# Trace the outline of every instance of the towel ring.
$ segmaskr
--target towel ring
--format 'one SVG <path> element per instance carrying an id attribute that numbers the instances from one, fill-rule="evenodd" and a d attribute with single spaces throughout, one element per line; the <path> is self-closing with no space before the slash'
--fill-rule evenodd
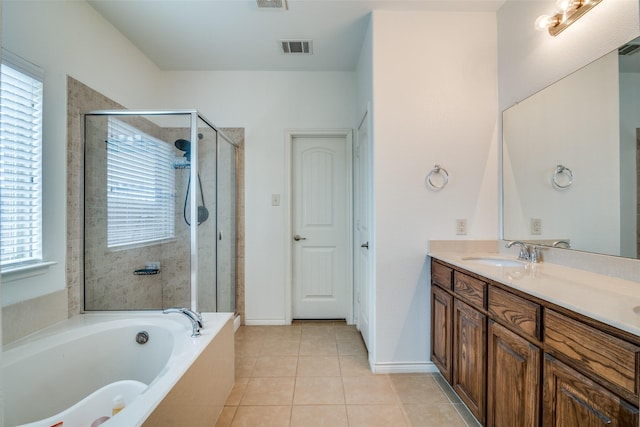
<path id="1" fill-rule="evenodd" d="M 449 176 L 447 171 L 443 168 L 436 164 L 433 169 L 429 173 L 426 178 L 426 184 L 431 188 L 436 191 L 440 190 L 446 186 L 448 182 L 448 178 Z M 436 175 L 442 175 L 442 182 L 439 186 L 433 182 L 432 179 Z"/>
<path id="2" fill-rule="evenodd" d="M 552 176 L 552 183 L 556 188 L 560 189 L 564 189 L 569 187 L 572 185 L 574 177 L 573 172 L 567 167 L 563 165 L 559 164 L 554 172 Z M 558 176 L 562 174 L 568 175 L 568 182 L 563 185 L 558 182 Z"/>

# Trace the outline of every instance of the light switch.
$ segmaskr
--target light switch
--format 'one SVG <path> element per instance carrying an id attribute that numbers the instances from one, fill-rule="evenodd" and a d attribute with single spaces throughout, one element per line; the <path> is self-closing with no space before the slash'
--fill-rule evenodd
<path id="1" fill-rule="evenodd" d="M 280 194 L 272 194 L 272 206 L 280 206 Z"/>

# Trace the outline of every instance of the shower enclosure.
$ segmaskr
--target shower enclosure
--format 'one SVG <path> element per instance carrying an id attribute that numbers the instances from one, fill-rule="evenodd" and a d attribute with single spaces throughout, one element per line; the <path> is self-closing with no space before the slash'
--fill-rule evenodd
<path id="1" fill-rule="evenodd" d="M 84 208 L 84 311 L 159 309 L 181 305 L 200 311 L 236 312 L 237 170 L 238 145 L 195 110 L 157 111 L 104 110 L 85 113 Z"/>

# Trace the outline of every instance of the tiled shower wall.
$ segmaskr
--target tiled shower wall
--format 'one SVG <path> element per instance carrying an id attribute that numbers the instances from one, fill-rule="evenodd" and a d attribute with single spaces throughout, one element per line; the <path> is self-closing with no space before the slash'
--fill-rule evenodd
<path id="1" fill-rule="evenodd" d="M 108 122 L 107 116 L 92 116 L 87 119 L 86 132 L 86 146 L 84 185 L 87 193 L 84 218 L 85 232 L 84 246 L 85 250 L 85 287 L 85 310 L 162 309 L 163 299 L 162 274 L 145 276 L 133 275 L 134 270 L 143 268 L 146 261 L 161 260 L 164 245 L 172 243 L 120 250 L 112 250 L 107 247 L 107 152 L 105 148 Z M 154 137 L 160 138 L 161 128 L 138 117 L 119 118 Z M 188 253 L 179 252 L 183 256 Z"/>
<path id="2" fill-rule="evenodd" d="M 102 249 L 99 255 L 112 257 L 106 263 L 104 259 L 88 259 L 87 268 L 94 269 L 96 285 L 86 296 L 88 309 L 157 308 L 175 305 L 189 305 L 189 249 L 188 228 L 184 222 L 182 210 L 189 169 L 176 170 L 176 240 L 168 244 L 130 251 L 119 251 L 108 254 Z M 83 187 L 85 178 L 83 174 L 83 156 L 84 146 L 82 113 L 94 110 L 115 109 L 125 108 L 79 82 L 69 76 L 68 81 L 68 195 L 67 281 L 69 293 L 69 315 L 73 316 L 83 311 L 83 235 L 83 222 L 84 212 Z M 203 278 L 200 298 L 208 298 L 207 293 L 215 292 L 215 262 L 204 262 L 215 258 L 215 173 L 206 174 L 206 163 L 215 161 L 215 150 L 200 150 L 203 189 L 212 220 L 202 224 L 199 236 L 213 236 L 208 239 L 200 239 L 201 262 L 199 274 Z M 244 130 L 239 128 L 222 130 L 239 145 L 236 198 L 238 220 L 236 242 L 236 289 L 237 313 L 244 315 L 244 258 L 243 254 L 244 218 L 243 187 Z M 135 125 L 150 134 L 169 141 L 179 138 L 189 137 L 185 129 L 163 129 L 139 118 Z M 89 232 L 98 233 L 96 243 L 106 249 L 106 218 L 98 212 L 88 212 L 86 223 Z M 144 267 L 145 261 L 161 261 L 161 274 L 150 276 L 133 276 L 132 271 Z M 204 134 L 200 143 L 204 146 L 213 135 Z M 92 200 L 92 204 L 96 207 L 107 201 Z M 196 185 L 191 184 L 191 191 L 199 191 Z M 87 186 L 92 178 L 93 171 L 88 175 Z M 95 176 L 96 180 L 105 182 L 104 177 Z M 212 307 L 203 306 L 203 310 L 212 310 Z M 88 160 L 87 167 L 98 170 L 103 168 L 92 168 Z M 95 135 L 103 140 L 103 135 Z"/>

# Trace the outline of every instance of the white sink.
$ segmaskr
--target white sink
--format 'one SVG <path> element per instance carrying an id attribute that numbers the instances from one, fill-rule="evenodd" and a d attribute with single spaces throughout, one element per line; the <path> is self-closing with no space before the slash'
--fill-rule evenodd
<path id="1" fill-rule="evenodd" d="M 466 257 L 461 260 L 468 262 L 476 263 L 486 265 L 498 267 L 524 267 L 525 263 L 516 260 L 500 258 L 486 257 Z"/>

